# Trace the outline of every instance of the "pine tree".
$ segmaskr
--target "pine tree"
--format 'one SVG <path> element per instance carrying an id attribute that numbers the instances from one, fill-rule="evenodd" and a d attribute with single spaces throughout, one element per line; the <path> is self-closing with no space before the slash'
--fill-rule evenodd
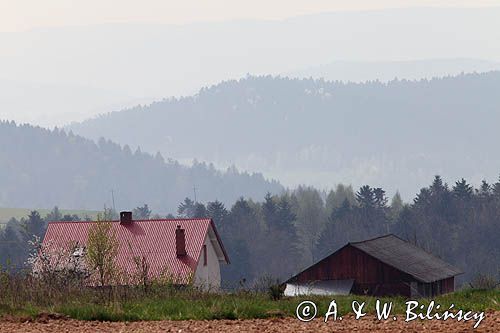
<path id="1" fill-rule="evenodd" d="M 462 178 L 461 180 L 456 182 L 455 186 L 453 188 L 453 195 L 457 198 L 463 200 L 470 200 L 472 196 L 473 192 L 473 191 L 472 187 L 468 184 L 467 184 L 466 180 Z"/>
<path id="2" fill-rule="evenodd" d="M 32 240 L 34 236 L 42 238 L 45 232 L 46 226 L 45 221 L 41 217 L 38 211 L 31 211 L 27 219 L 23 220 L 22 226 L 24 237 L 26 241 Z"/>
<path id="3" fill-rule="evenodd" d="M 278 212 L 278 207 L 270 193 L 268 192 L 265 197 L 264 200 L 265 200 L 262 205 L 262 212 L 265 223 L 266 222 L 267 226 L 271 228 L 273 227 L 277 227 L 280 221 L 279 222 L 277 214 Z"/>
<path id="4" fill-rule="evenodd" d="M 150 219 L 152 211 L 151 210 L 147 204 L 142 205 L 144 206 L 139 206 L 134 209 L 133 211 L 133 215 L 135 219 L 146 220 Z"/>
<path id="5" fill-rule="evenodd" d="M 381 188 L 374 188 L 373 191 L 374 203 L 375 207 L 379 209 L 383 209 L 387 208 L 387 202 L 388 200 L 386 196 L 385 195 L 385 191 Z"/>
<path id="6" fill-rule="evenodd" d="M 207 207 L 207 211 L 208 217 L 212 218 L 217 227 L 217 228 L 221 234 L 225 232 L 225 228 L 226 228 L 225 224 L 227 220 L 229 214 L 223 203 L 217 200 L 213 202 L 208 202 Z"/>
<path id="7" fill-rule="evenodd" d="M 358 204 L 361 208 L 368 209 L 374 208 L 376 205 L 377 200 L 373 190 L 370 186 L 366 185 L 362 186 L 356 194 L 356 199 Z"/>
<path id="8" fill-rule="evenodd" d="M 488 201 L 492 196 L 492 186 L 484 180 L 483 180 L 481 184 L 480 188 L 477 192 L 477 194 L 480 200 L 484 201 Z"/>
<path id="9" fill-rule="evenodd" d="M 193 216 L 191 217 L 196 218 L 204 218 L 208 217 L 208 213 L 206 208 L 204 204 L 197 202 L 194 207 Z"/>
<path id="10" fill-rule="evenodd" d="M 436 175 L 431 186 L 430 185 L 430 190 L 431 194 L 435 196 L 439 196 L 447 192 L 448 190 L 448 188 L 446 184 L 444 184 L 442 178 L 440 177 L 442 176 Z"/>
<path id="11" fill-rule="evenodd" d="M 23 239 L 21 234 L 18 229 L 19 223 L 16 219 L 12 218 L 2 230 L 0 230 L 0 264 L 4 269 L 15 270 L 22 268 L 27 257 L 28 253 L 27 245 Z"/>
<path id="12" fill-rule="evenodd" d="M 195 205 L 194 201 L 187 197 L 186 197 L 183 202 L 179 204 L 177 212 L 180 217 L 189 218 L 193 218 L 195 214 Z"/>

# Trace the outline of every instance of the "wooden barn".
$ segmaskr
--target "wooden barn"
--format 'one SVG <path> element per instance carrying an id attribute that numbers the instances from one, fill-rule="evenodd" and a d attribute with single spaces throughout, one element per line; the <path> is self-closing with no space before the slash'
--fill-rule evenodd
<path id="1" fill-rule="evenodd" d="M 290 296 L 310 294 L 330 295 L 337 294 L 364 294 L 376 296 L 401 295 L 408 297 L 429 297 L 454 291 L 454 277 L 462 272 L 458 269 L 418 247 L 391 234 L 384 236 L 359 242 L 349 243 L 340 249 L 286 281 L 285 295 Z"/>

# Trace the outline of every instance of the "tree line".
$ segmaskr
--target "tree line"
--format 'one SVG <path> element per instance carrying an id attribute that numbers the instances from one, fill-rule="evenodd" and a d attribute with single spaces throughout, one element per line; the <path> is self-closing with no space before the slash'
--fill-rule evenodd
<path id="1" fill-rule="evenodd" d="M 266 274 L 285 279 L 323 258 L 349 242 L 359 241 L 389 233 L 393 233 L 459 267 L 465 273 L 457 278 L 460 283 L 469 282 L 479 274 L 499 278 L 500 272 L 500 181 L 490 185 L 485 180 L 476 190 L 462 178 L 451 187 L 444 182 L 440 176 L 436 176 L 430 186 L 422 188 L 411 203 L 404 203 L 398 193 L 389 201 L 384 190 L 366 185 L 355 191 L 349 186 L 339 185 L 327 194 L 310 187 L 300 187 L 296 190 L 273 196 L 268 194 L 261 203 L 241 198 L 228 210 L 219 202 L 210 202 L 205 205 L 186 199 L 179 207 L 179 214 L 187 217 L 210 216 L 215 220 L 232 260 L 232 265 L 223 269 L 224 281 L 252 281 Z"/>
<path id="2" fill-rule="evenodd" d="M 348 242 L 358 241 L 388 233 L 393 233 L 429 251 L 463 270 L 464 274 L 458 278 L 460 283 L 471 281 L 479 273 L 497 278 L 500 272 L 500 180 L 492 184 L 483 181 L 479 188 L 475 188 L 462 179 L 450 186 L 445 183 L 440 176 L 436 176 L 430 186 L 421 189 L 411 203 L 404 203 L 397 192 L 390 201 L 384 190 L 366 185 L 355 191 L 351 186 L 339 185 L 333 190 L 324 192 L 311 187 L 302 186 L 278 195 L 267 194 L 261 202 L 241 197 L 230 208 L 217 200 L 204 203 L 187 198 L 179 204 L 176 216 L 170 214 L 166 216 L 187 218 L 210 217 L 214 220 L 232 263 L 222 268 L 222 282 L 229 287 L 249 286 L 265 276 L 283 280 L 328 255 Z M 63 216 L 55 210 L 44 219 L 35 211 L 19 221 L 12 219 L 0 233 L 0 264 L 22 265 L 28 252 L 27 243 L 32 235 L 43 236 L 47 220 L 79 220 L 78 216 Z M 160 218 L 145 204 L 133 210 L 136 219 Z"/>

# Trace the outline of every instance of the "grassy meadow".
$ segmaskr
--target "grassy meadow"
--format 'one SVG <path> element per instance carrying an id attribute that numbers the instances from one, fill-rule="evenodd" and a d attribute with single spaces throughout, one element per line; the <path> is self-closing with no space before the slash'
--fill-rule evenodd
<path id="1" fill-rule="evenodd" d="M 31 211 L 36 210 L 39 212 L 42 217 L 44 217 L 49 214 L 52 209 L 45 209 L 23 208 L 16 208 L 0 207 L 0 228 L 8 222 L 12 218 L 20 219 L 29 215 Z M 68 214 L 71 215 L 75 214 L 81 217 L 88 215 L 90 217 L 95 217 L 99 211 L 83 210 L 60 209 L 61 214 L 64 215 Z"/>
<path id="2" fill-rule="evenodd" d="M 36 317 L 42 313 L 55 313 L 64 315 L 74 319 L 85 320 L 116 321 L 185 320 L 242 319 L 281 317 L 290 317 L 295 315 L 297 305 L 304 300 L 313 300 L 318 307 L 318 316 L 324 316 L 332 299 L 337 300 L 339 315 L 352 314 L 351 305 L 352 301 L 366 302 L 365 308 L 368 313 L 374 313 L 376 298 L 372 297 L 351 295 L 345 296 L 317 297 L 285 297 L 279 300 L 272 300 L 266 293 L 243 292 L 223 294 L 212 294 L 182 291 L 160 296 L 152 294 L 143 296 L 135 299 L 121 300 L 116 299 L 105 302 L 97 303 L 90 298 L 82 297 L 75 298 L 67 297 L 62 301 L 44 305 L 29 303 L 15 306 L 7 304 L 0 304 L 0 315 L 10 315 L 22 317 Z M 452 303 L 455 305 L 454 309 L 459 309 L 475 311 L 500 310 L 500 293 L 498 289 L 490 290 L 467 289 L 434 298 L 435 302 L 440 304 L 442 311 L 447 310 Z M 393 302 L 393 314 L 399 314 L 404 313 L 406 300 L 400 297 L 382 298 L 382 302 Z M 420 304 L 428 304 L 430 300 L 421 298 Z"/>

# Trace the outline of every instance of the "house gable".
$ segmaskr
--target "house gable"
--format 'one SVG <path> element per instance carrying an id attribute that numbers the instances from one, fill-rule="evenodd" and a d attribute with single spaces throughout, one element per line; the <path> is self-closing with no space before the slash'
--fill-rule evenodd
<path id="1" fill-rule="evenodd" d="M 217 266 L 220 260 L 228 262 L 222 243 L 221 243 L 211 219 L 164 219 L 160 220 L 134 220 L 128 224 L 122 224 L 118 221 L 112 221 L 112 229 L 116 236 L 119 244 L 116 262 L 121 272 L 130 275 L 138 272 L 133 258 L 144 257 L 149 266 L 149 278 L 156 278 L 165 275 L 172 277 L 175 283 L 185 284 L 192 280 L 197 269 L 203 247 L 207 239 L 215 239 L 217 246 L 212 246 L 212 250 L 217 253 Z M 50 222 L 43 242 L 55 250 L 66 247 L 71 243 L 77 243 L 83 246 L 87 244 L 88 231 L 93 222 Z M 178 257 L 176 253 L 176 246 L 175 231 L 178 225 L 185 230 L 185 237 L 186 255 Z"/>

